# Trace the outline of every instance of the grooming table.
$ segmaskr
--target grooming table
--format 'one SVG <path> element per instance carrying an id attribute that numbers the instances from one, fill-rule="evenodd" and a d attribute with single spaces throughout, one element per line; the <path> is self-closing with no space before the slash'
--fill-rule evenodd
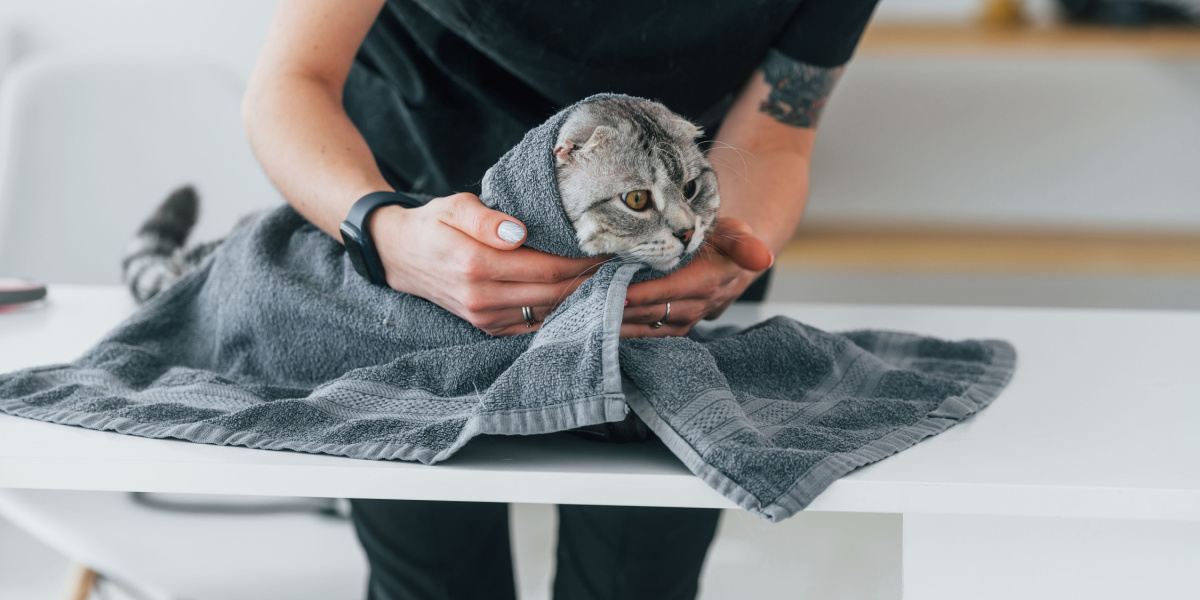
<path id="1" fill-rule="evenodd" d="M 995 337 L 1009 339 L 1020 353 L 1015 378 L 993 405 L 967 423 L 838 481 L 810 506 L 809 511 L 891 513 L 900 517 L 905 598 L 1200 598 L 1200 349 L 1200 313 L 782 304 L 732 310 L 721 322 L 748 324 L 779 313 L 825 329 L 892 328 L 952 338 Z M 155 440 L 0 416 L 0 487 L 284 496 L 342 497 L 733 508 L 732 504 L 685 470 L 668 451 L 656 445 L 601 444 L 567 435 L 476 439 L 450 461 L 432 466 Z M 120 286 L 52 286 L 45 304 L 0 314 L 0 371 L 71 360 L 135 308 Z"/>

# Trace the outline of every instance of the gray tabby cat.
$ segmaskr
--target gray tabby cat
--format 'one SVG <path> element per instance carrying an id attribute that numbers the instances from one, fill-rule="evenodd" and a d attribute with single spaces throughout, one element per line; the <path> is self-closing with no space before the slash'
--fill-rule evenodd
<path id="1" fill-rule="evenodd" d="M 563 123 L 554 149 L 560 193 L 567 214 L 573 224 L 581 250 L 590 255 L 612 254 L 627 260 L 643 263 L 664 272 L 678 265 L 683 257 L 698 250 L 715 221 L 720 200 L 715 173 L 696 141 L 703 131 L 657 102 L 631 98 L 610 98 L 580 105 Z"/>
<path id="2" fill-rule="evenodd" d="M 565 121 L 554 148 L 563 206 L 575 229 L 580 248 L 589 255 L 613 254 L 624 260 L 644 263 L 663 272 L 677 266 L 684 256 L 696 251 L 715 222 L 719 201 L 715 172 L 696 142 L 702 130 L 657 102 L 628 98 L 609 98 L 581 105 Z M 220 240 L 184 248 L 188 236 L 196 221 L 198 202 L 195 190 L 187 186 L 172 193 L 141 227 L 123 258 L 123 279 L 138 302 L 146 302 L 195 267 L 220 244 Z"/>
<path id="3" fill-rule="evenodd" d="M 142 225 L 127 247 L 122 262 L 122 277 L 135 299 L 144 303 L 165 289 L 197 265 L 219 245 L 220 240 L 183 247 L 197 219 L 199 204 L 197 194 L 191 186 L 185 186 L 173 192 Z"/>

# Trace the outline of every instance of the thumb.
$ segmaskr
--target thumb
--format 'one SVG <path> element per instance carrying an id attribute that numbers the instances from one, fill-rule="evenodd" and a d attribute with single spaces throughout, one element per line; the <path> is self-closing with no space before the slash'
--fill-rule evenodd
<path id="1" fill-rule="evenodd" d="M 486 207 L 476 195 L 471 193 L 459 193 L 441 199 L 445 207 L 439 217 L 440 221 L 487 245 L 500 250 L 510 250 L 521 246 L 526 236 L 526 228 L 520 221 L 504 213 Z"/>
<path id="2" fill-rule="evenodd" d="M 740 267 L 752 271 L 762 271 L 772 266 L 774 259 L 773 253 L 761 239 L 757 236 L 749 225 L 739 219 L 733 218 L 719 218 L 713 234 L 713 243 L 721 253 L 727 256 Z"/>

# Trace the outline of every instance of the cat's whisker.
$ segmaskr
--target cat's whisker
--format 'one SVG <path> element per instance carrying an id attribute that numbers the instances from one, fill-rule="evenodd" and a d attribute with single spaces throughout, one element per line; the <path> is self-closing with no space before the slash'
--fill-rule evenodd
<path id="1" fill-rule="evenodd" d="M 717 158 L 710 158 L 709 161 L 714 167 L 728 168 L 729 172 L 743 181 L 748 180 L 748 165 L 745 163 L 739 166 L 728 161 Z"/>
<path id="2" fill-rule="evenodd" d="M 706 245 L 715 250 L 720 251 L 720 248 L 713 243 L 711 239 L 731 240 L 737 242 L 744 238 L 747 234 L 728 232 L 722 232 L 718 233 L 714 232 L 708 235 L 705 240 L 703 240 L 702 245 Z"/>
<path id="3" fill-rule="evenodd" d="M 699 146 L 703 146 L 707 145 L 711 147 L 716 147 L 734 150 L 738 152 L 752 154 L 751 152 L 722 140 L 711 139 L 703 141 L 697 144 Z"/>
<path id="4" fill-rule="evenodd" d="M 581 277 L 587 275 L 591 272 L 598 270 L 602 266 L 611 262 L 621 260 L 621 256 L 614 256 L 586 268 L 578 274 L 572 280 L 572 284 Z"/>
<path id="5" fill-rule="evenodd" d="M 718 164 L 723 164 L 717 162 L 711 153 L 711 149 L 726 149 L 732 151 L 738 156 L 742 163 L 743 168 L 742 177 L 746 178 L 748 171 L 748 163 L 746 155 L 750 155 L 754 159 L 753 153 L 723 141 L 713 140 L 704 143 L 710 144 L 705 154 L 709 161 Z"/>
<path id="6" fill-rule="evenodd" d="M 706 237 L 709 239 L 713 238 L 734 239 L 738 239 L 745 234 L 739 232 L 723 231 L 714 231 L 707 232 Z"/>
<path id="7" fill-rule="evenodd" d="M 720 149 L 729 150 L 734 152 L 744 160 L 748 154 L 751 158 L 756 158 L 755 154 L 748 150 L 743 149 L 723 141 L 712 140 L 701 144 L 707 143 L 709 146 L 707 150 Z"/>
<path id="8" fill-rule="evenodd" d="M 731 166 L 729 162 L 709 156 L 709 162 L 715 166 L 725 167 L 729 165 L 731 173 L 737 176 L 743 181 L 748 181 L 748 165 L 743 159 L 740 172 L 736 167 L 736 165 Z"/>
<path id="9" fill-rule="evenodd" d="M 710 237 L 714 237 L 728 239 L 738 240 L 745 236 L 745 234 L 738 232 L 728 232 L 724 231 L 722 232 L 714 232 L 710 234 Z"/>
<path id="10" fill-rule="evenodd" d="M 622 260 L 620 256 L 614 256 L 586 268 L 575 276 L 570 283 L 572 285 L 581 278 L 597 270 L 604 265 L 614 261 Z M 564 291 L 555 300 L 554 305 L 556 306 L 564 300 L 568 293 Z"/>
<path id="11" fill-rule="evenodd" d="M 705 152 L 706 156 L 711 156 L 711 150 L 728 150 L 733 152 L 742 159 L 743 163 L 747 161 L 747 157 L 754 159 L 758 157 L 752 152 L 722 141 L 722 142 L 712 141 Z"/>

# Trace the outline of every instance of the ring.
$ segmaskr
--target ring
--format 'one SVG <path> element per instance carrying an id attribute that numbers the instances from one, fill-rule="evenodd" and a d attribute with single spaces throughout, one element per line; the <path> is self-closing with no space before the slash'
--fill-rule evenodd
<path id="1" fill-rule="evenodd" d="M 521 308 L 522 316 L 526 324 L 527 328 L 532 328 L 536 322 L 534 318 L 532 307 L 528 306 L 522 306 Z"/>
<path id="2" fill-rule="evenodd" d="M 651 324 L 652 329 L 658 329 L 664 326 L 671 313 L 671 304 L 668 300 L 665 305 L 665 311 L 663 316 L 657 321 Z"/>

